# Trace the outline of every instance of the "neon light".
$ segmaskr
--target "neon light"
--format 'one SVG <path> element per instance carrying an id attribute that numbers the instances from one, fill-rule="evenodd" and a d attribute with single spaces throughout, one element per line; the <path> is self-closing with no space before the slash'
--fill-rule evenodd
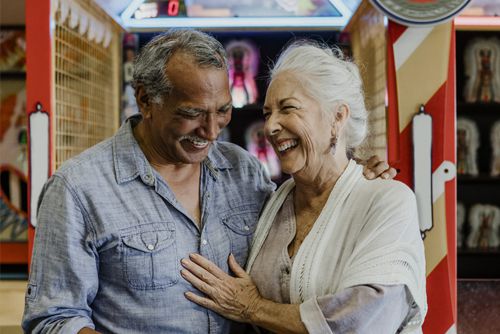
<path id="1" fill-rule="evenodd" d="M 179 4 L 178 0 L 170 0 L 168 4 L 168 16 L 177 16 L 179 11 Z"/>
<path id="2" fill-rule="evenodd" d="M 160 30 L 168 28 L 177 28 L 181 27 L 190 28 L 259 28 L 288 27 L 292 28 L 296 27 L 321 28 L 336 29 L 343 28 L 347 23 L 352 15 L 352 11 L 344 5 L 341 0 L 330 0 L 331 4 L 338 10 L 341 15 L 340 17 L 231 17 L 215 18 L 211 17 L 189 18 L 173 17 L 163 18 L 153 18 L 142 20 L 133 18 L 134 13 L 145 0 L 133 0 L 121 15 L 124 26 L 135 31 L 146 30 Z"/>
<path id="3" fill-rule="evenodd" d="M 500 17 L 480 16 L 474 17 L 476 16 L 459 16 L 454 18 L 454 22 L 456 27 L 471 27 L 478 26 L 485 27 L 487 26 L 493 28 L 500 28 Z"/>

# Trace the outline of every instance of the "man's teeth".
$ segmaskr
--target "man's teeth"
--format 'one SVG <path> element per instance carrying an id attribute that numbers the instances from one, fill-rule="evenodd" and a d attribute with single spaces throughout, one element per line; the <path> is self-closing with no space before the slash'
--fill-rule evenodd
<path id="1" fill-rule="evenodd" d="M 296 140 L 288 140 L 282 143 L 278 146 L 278 150 L 280 153 L 292 148 L 294 148 L 298 145 L 298 141 Z"/>
<path id="2" fill-rule="evenodd" d="M 197 148 L 204 148 L 209 145 L 209 141 L 200 138 L 198 137 L 186 136 L 180 139 L 183 140 L 188 140 L 191 144 Z"/>

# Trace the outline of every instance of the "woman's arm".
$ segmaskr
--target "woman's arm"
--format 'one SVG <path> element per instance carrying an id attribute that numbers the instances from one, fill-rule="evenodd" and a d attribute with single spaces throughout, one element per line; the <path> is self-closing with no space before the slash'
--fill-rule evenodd
<path id="1" fill-rule="evenodd" d="M 182 276 L 198 289 L 204 293 L 205 297 L 187 291 L 186 296 L 189 300 L 214 311 L 229 319 L 240 322 L 250 323 L 274 332 L 301 333 L 355 332 L 360 333 L 394 333 L 412 317 L 416 311 L 411 308 L 413 301 L 412 297 L 403 284 L 393 285 L 363 285 L 351 287 L 334 294 L 323 296 L 308 300 L 301 304 L 281 304 L 263 298 L 248 274 L 240 267 L 232 255 L 228 258 L 229 266 L 237 277 L 231 277 L 210 261 L 197 254 L 192 254 L 189 259 L 183 259 L 182 264 L 186 269 L 181 271 Z"/>
<path id="2" fill-rule="evenodd" d="M 206 297 L 195 294 L 191 292 L 186 292 L 186 298 L 198 304 L 214 311 L 231 320 L 253 324 L 275 332 L 300 333 L 307 333 L 307 330 L 301 320 L 300 313 L 300 304 L 280 304 L 263 298 L 248 274 L 238 264 L 232 255 L 229 256 L 228 264 L 236 277 L 231 276 L 227 274 L 210 261 L 197 254 L 191 254 L 189 259 L 182 259 L 182 265 L 187 269 L 181 270 L 181 275 L 195 287 L 206 295 Z"/>

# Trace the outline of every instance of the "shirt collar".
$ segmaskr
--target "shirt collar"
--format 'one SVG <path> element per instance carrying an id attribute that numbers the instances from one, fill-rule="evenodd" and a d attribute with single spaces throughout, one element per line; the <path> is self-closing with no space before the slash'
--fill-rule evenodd
<path id="1" fill-rule="evenodd" d="M 113 140 L 113 156 L 116 179 L 119 184 L 130 181 L 140 175 L 143 180 L 147 183 L 151 182 L 153 173 L 150 165 L 140 147 L 133 134 L 133 128 L 140 120 L 142 116 L 140 115 L 135 115 L 128 118 L 119 129 Z"/>
<path id="2" fill-rule="evenodd" d="M 133 128 L 140 120 L 142 116 L 139 114 L 130 117 L 125 121 L 116 134 L 113 140 L 113 155 L 116 180 L 118 184 L 124 183 L 136 178 L 138 175 L 146 183 L 152 185 L 154 182 L 154 174 L 152 168 L 140 147 L 133 134 Z M 216 177 L 219 170 L 226 169 L 231 169 L 232 165 L 222 153 L 217 142 L 214 142 L 204 163 Z"/>

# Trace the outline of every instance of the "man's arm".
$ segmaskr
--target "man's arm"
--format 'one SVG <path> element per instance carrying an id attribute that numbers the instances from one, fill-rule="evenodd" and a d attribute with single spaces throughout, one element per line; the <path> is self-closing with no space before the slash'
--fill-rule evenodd
<path id="1" fill-rule="evenodd" d="M 387 162 L 381 159 L 378 155 L 373 155 L 368 160 L 364 161 L 357 161 L 365 166 L 363 172 L 366 178 L 370 180 L 375 178 L 380 177 L 384 179 L 393 179 L 397 175 L 397 171 L 393 168 L 389 166 Z"/>
<path id="2" fill-rule="evenodd" d="M 25 332 L 33 333 L 50 332 L 62 332 L 75 333 L 84 327 L 93 328 L 90 305 L 94 298 L 98 287 L 97 260 L 97 253 L 94 247 L 93 236 L 87 225 L 85 214 L 75 193 L 61 176 L 53 176 L 46 184 L 40 198 L 34 248 L 22 325 Z"/>

